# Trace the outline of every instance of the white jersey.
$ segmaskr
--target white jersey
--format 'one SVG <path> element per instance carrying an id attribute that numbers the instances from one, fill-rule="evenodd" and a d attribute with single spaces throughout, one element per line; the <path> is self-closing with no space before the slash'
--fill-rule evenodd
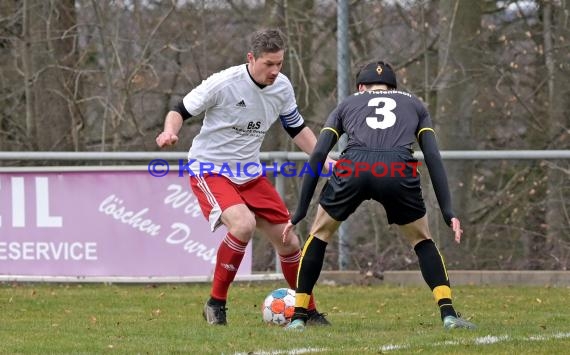
<path id="1" fill-rule="evenodd" d="M 189 167 L 194 174 L 198 175 L 209 171 L 222 174 L 235 183 L 242 184 L 259 176 L 263 173 L 259 158 L 260 149 L 265 135 L 272 124 L 280 117 L 286 126 L 297 127 L 303 124 L 303 119 L 298 112 L 293 89 L 288 77 L 280 73 L 272 85 L 261 88 L 253 81 L 247 70 L 247 65 L 243 64 L 226 69 L 210 76 L 184 97 L 183 103 L 187 111 L 194 117 L 205 110 L 205 116 L 200 132 L 193 140 L 189 153 Z"/>

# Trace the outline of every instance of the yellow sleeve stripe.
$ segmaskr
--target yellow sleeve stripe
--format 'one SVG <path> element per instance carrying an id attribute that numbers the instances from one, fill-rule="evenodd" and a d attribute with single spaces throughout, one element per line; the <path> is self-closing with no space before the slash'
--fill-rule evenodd
<path id="1" fill-rule="evenodd" d="M 330 127 L 324 127 L 321 131 L 321 133 L 326 130 L 330 130 L 331 131 L 336 135 L 337 139 L 337 141 L 339 140 L 339 136 L 338 132 L 334 129 Z"/>
<path id="2" fill-rule="evenodd" d="M 435 135 L 435 131 L 431 128 L 422 128 L 422 130 L 421 128 L 417 134 L 417 138 L 419 141 L 419 138 L 420 134 L 424 132 L 425 131 L 430 131 L 434 133 Z"/>

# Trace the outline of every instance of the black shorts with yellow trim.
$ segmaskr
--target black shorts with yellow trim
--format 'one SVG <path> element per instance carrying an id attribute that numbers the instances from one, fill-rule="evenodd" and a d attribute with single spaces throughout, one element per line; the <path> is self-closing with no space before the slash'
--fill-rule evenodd
<path id="1" fill-rule="evenodd" d="M 388 223 L 392 224 L 403 225 L 413 222 L 426 214 L 425 204 L 423 199 L 419 173 L 417 169 L 419 163 L 413 156 L 410 150 L 406 148 L 396 148 L 392 150 L 370 150 L 359 148 L 349 148 L 339 159 L 331 176 L 321 191 L 320 204 L 331 217 L 338 221 L 344 221 L 358 208 L 363 201 L 372 199 L 382 204 L 386 211 Z"/>

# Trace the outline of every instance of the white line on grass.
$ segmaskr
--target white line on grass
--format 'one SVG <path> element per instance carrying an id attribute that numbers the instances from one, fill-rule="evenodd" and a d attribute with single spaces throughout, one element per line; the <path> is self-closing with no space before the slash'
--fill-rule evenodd
<path id="1" fill-rule="evenodd" d="M 493 344 L 498 343 L 504 341 L 508 341 L 510 337 L 507 335 L 498 336 L 486 335 L 488 336 L 480 337 L 475 339 L 474 342 L 477 345 L 482 345 Z"/>
<path id="2" fill-rule="evenodd" d="M 439 342 L 428 344 L 423 344 L 423 346 L 435 347 L 465 345 L 486 345 L 518 340 L 523 341 L 548 341 L 554 339 L 563 339 L 570 338 L 570 332 L 559 332 L 551 335 L 533 335 L 526 337 L 514 338 L 508 335 L 501 335 L 497 336 L 491 335 L 487 335 L 482 337 L 478 337 L 472 340 L 458 340 Z M 250 352 L 245 352 L 235 353 L 235 355 L 246 355 L 250 354 L 259 355 L 275 355 L 284 354 L 293 355 L 313 353 L 320 353 L 329 351 L 331 349 L 323 348 L 300 348 L 296 349 L 284 350 L 262 350 Z M 379 350 L 382 352 L 394 351 L 407 349 L 411 347 L 409 344 L 387 344 L 380 346 Z M 343 349 L 347 351 L 359 349 Z"/>
<path id="3" fill-rule="evenodd" d="M 570 332 L 560 332 L 549 335 L 535 335 L 526 337 L 514 338 L 508 335 L 502 335 L 496 336 L 492 335 L 488 335 L 476 338 L 471 341 L 467 340 L 463 340 L 439 342 L 431 344 L 423 344 L 426 346 L 437 347 L 455 345 L 486 345 L 518 340 L 523 341 L 548 341 L 554 339 L 561 339 L 570 338 Z M 410 348 L 410 344 L 388 344 L 380 347 L 381 352 L 385 352 Z"/>
<path id="4" fill-rule="evenodd" d="M 322 348 L 298 348 L 300 349 L 282 350 L 255 351 L 251 352 L 235 353 L 235 355 L 276 355 L 283 354 L 292 355 L 312 353 L 319 353 L 328 351 L 330 349 Z"/>

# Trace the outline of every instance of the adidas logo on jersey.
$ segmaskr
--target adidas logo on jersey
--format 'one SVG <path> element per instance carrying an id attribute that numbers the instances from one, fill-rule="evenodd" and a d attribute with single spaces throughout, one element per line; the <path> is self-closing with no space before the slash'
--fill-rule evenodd
<path id="1" fill-rule="evenodd" d="M 247 107 L 243 99 L 235 105 L 238 107 L 246 108 Z"/>

